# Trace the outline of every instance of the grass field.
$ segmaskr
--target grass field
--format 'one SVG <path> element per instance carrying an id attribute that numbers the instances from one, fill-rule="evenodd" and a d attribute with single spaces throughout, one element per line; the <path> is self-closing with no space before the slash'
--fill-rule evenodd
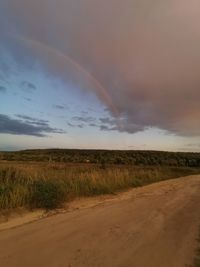
<path id="1" fill-rule="evenodd" d="M 24 207 L 32 209 L 37 208 L 53 209 L 62 206 L 62 204 L 77 197 L 88 196 L 92 196 L 104 194 L 112 194 L 132 187 L 136 187 L 172 178 L 193 174 L 200 173 L 200 169 L 191 168 L 169 167 L 150 167 L 122 166 L 110 165 L 104 166 L 96 164 L 76 164 L 56 163 L 34 162 L 0 162 L 0 209 L 3 210 L 12 209 L 20 207 Z"/>

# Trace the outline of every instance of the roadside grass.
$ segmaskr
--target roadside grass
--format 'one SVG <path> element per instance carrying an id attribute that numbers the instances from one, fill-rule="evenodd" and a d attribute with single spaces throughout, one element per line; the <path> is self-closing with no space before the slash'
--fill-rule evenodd
<path id="1" fill-rule="evenodd" d="M 13 162 L 11 163 L 0 163 L 0 210 L 7 210 L 22 207 L 32 209 L 37 208 L 52 209 L 60 207 L 66 202 L 78 197 L 87 196 L 93 196 L 105 194 L 113 194 L 119 191 L 125 190 L 129 188 L 141 186 L 156 182 L 188 175 L 200 173 L 200 169 L 173 167 L 147 167 L 125 166 L 107 166 L 103 169 L 102 166 L 89 164 L 80 165 L 76 164 L 71 165 L 60 163 L 27 163 Z"/>
<path id="2" fill-rule="evenodd" d="M 200 267 L 200 227 L 199 230 L 199 235 L 197 240 L 198 242 L 198 247 L 196 251 L 196 256 L 194 260 L 193 267 Z"/>

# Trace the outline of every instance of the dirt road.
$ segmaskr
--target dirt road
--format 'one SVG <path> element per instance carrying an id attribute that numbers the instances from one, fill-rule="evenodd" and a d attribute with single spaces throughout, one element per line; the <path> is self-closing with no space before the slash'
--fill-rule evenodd
<path id="1" fill-rule="evenodd" d="M 5 267 L 47 267 L 116 267 L 181 267 L 188 266 L 193 259 L 198 229 L 200 222 L 200 176 L 192 176 L 159 183 L 148 186 L 142 188 L 134 189 L 111 198 L 96 201 L 92 199 L 90 204 L 84 208 L 84 200 L 79 204 L 72 204 L 78 209 L 63 214 L 59 214 L 36 222 L 0 232 L 0 266 Z M 94 201 L 95 205 L 91 204 Z"/>

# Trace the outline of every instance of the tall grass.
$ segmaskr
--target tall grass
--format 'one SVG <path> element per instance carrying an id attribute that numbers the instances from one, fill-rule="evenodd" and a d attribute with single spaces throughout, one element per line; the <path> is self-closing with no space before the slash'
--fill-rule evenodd
<path id="1" fill-rule="evenodd" d="M 59 207 L 65 202 L 77 197 L 86 196 L 92 196 L 104 194 L 112 194 L 118 191 L 132 187 L 136 187 L 159 181 L 194 173 L 198 170 L 187 168 L 178 168 L 148 167 L 140 168 L 142 167 L 125 166 L 117 167 L 110 166 L 105 169 L 100 168 L 98 165 L 74 165 L 39 163 L 28 163 L 24 164 L 18 163 L 12 163 L 12 165 L 8 164 L 0 164 L 0 210 L 11 209 L 19 207 L 36 208 L 43 208 L 50 209 Z"/>
<path id="2" fill-rule="evenodd" d="M 193 267 L 200 267 L 200 227 L 199 230 L 199 235 L 197 240 L 198 242 L 198 247 L 196 251 L 196 256 L 194 260 Z"/>

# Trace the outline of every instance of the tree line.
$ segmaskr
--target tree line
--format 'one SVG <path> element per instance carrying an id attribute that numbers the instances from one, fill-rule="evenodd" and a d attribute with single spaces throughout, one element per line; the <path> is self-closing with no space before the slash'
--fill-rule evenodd
<path id="1" fill-rule="evenodd" d="M 173 152 L 153 151 L 119 150 L 89 150 L 67 149 L 42 149 L 40 150 L 28 150 L 13 152 L 0 152 L 0 160 L 13 161 L 34 161 L 55 162 L 78 163 L 110 164 L 125 165 L 148 166 L 160 166 L 193 167 L 200 167 L 200 153 Z"/>

